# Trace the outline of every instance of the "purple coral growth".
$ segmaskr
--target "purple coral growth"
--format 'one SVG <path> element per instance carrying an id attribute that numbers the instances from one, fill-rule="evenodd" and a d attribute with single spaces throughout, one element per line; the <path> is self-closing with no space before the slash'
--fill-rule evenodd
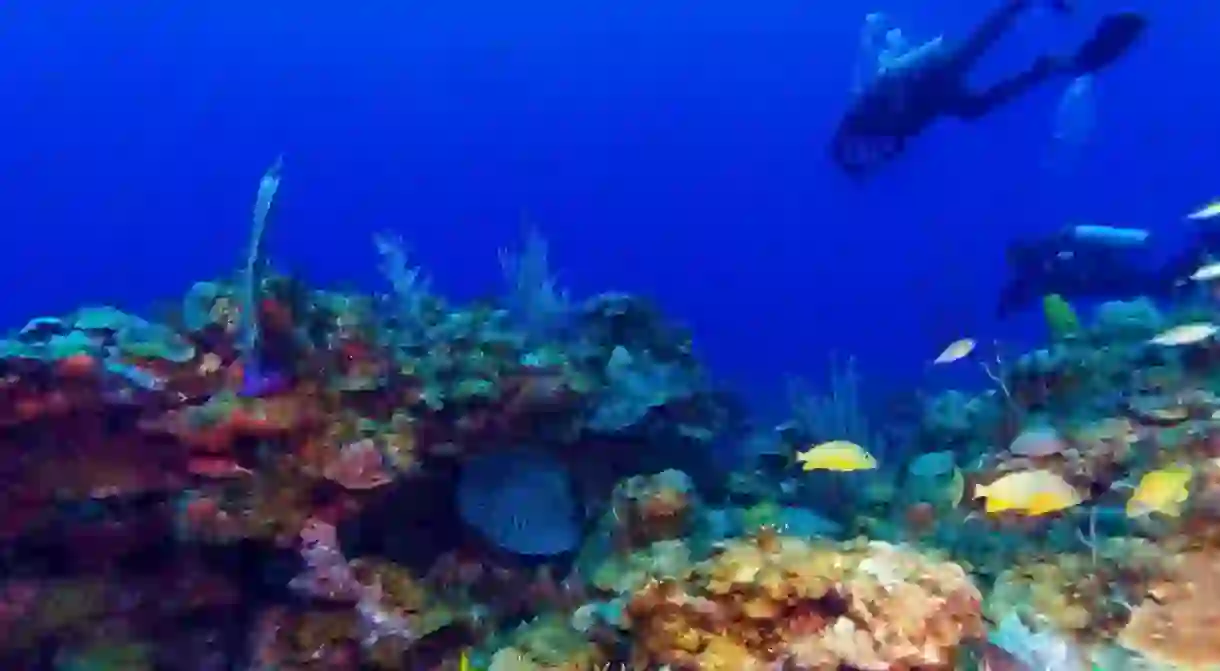
<path id="1" fill-rule="evenodd" d="M 261 369 L 257 364 L 251 363 L 245 368 L 238 394 L 244 397 L 261 397 L 275 394 L 283 391 L 289 386 L 288 377 L 281 373 Z"/>
<path id="2" fill-rule="evenodd" d="M 338 547 L 337 532 L 334 526 L 313 519 L 305 526 L 300 535 L 301 544 L 300 553 L 307 570 L 289 581 L 289 587 L 307 596 L 334 601 L 360 601 L 366 588 L 356 578 L 347 560 Z"/>
<path id="3" fill-rule="evenodd" d="M 300 535 L 300 554 L 306 565 L 306 571 L 289 581 L 289 587 L 307 596 L 333 601 L 355 602 L 360 621 L 364 645 L 371 646 L 383 638 L 392 637 L 413 640 L 417 637 L 404 616 L 382 605 L 383 591 L 379 582 L 369 586 L 359 582 L 338 545 L 337 531 L 333 525 L 316 520 L 312 520 L 305 525 Z"/>

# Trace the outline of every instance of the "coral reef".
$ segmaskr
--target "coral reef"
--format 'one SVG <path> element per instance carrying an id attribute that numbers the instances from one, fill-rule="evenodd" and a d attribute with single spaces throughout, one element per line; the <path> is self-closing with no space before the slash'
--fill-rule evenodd
<path id="1" fill-rule="evenodd" d="M 683 336 L 639 300 L 617 294 L 572 304 L 551 281 L 542 239 L 535 235 L 519 255 L 505 261 L 512 296 L 499 306 L 450 307 L 435 295 L 391 237 L 377 240 L 394 296 L 387 299 L 314 290 L 250 261 L 235 281 L 201 282 L 190 288 L 178 314 L 159 324 L 106 305 L 83 308 L 66 316 L 36 318 L 0 342 L 0 448 L 7 485 L 0 494 L 0 536 L 11 550 L 0 612 L 7 626 L 0 656 L 32 665 L 50 636 L 74 659 L 98 655 L 83 652 L 159 634 L 157 620 L 132 605 L 146 587 L 118 574 L 161 576 L 174 598 L 164 603 L 180 620 L 199 610 L 216 629 L 230 622 L 259 621 L 257 641 L 218 653 L 237 658 L 250 647 L 256 668 L 354 668 L 362 663 L 388 668 L 453 661 L 464 648 L 526 616 L 564 622 L 586 599 L 581 578 L 563 568 L 561 555 L 579 549 L 585 517 L 617 505 L 633 520 L 619 534 L 637 544 L 687 534 L 697 500 L 694 481 L 678 470 L 655 476 L 649 464 L 669 462 L 709 474 L 698 448 L 728 428 L 733 418 L 719 391 L 706 384 Z M 196 572 L 182 557 L 197 557 L 218 583 L 203 601 L 181 583 Z M 602 650 L 585 642 L 572 660 L 602 658 Z M 510 644 L 536 658 L 530 635 Z M 269 214 L 269 200 L 256 215 L 260 231 Z M 96 628 L 98 622 L 123 623 L 120 629 Z"/>
<path id="2" fill-rule="evenodd" d="M 977 365 L 982 390 L 922 391 L 887 402 L 874 401 L 853 359 L 831 359 L 826 385 L 792 385 L 790 419 L 771 429 L 750 417 L 700 366 L 689 335 L 640 298 L 614 293 L 574 301 L 554 279 L 544 238 L 532 230 L 521 249 L 500 254 L 507 288 L 495 301 L 455 306 L 437 294 L 396 236 L 374 239 L 388 296 L 319 289 L 271 270 L 260 257 L 283 167 L 277 163 L 260 184 L 250 248 L 237 274 L 190 286 L 179 308 L 152 320 L 103 304 L 30 320 L 0 341 L 0 665 L 7 669 L 459 669 L 589 669 L 926 671 L 979 668 L 1208 668 L 1220 662 L 1211 634 L 1220 611 L 1220 348 L 1211 340 L 1169 348 L 1149 341 L 1161 328 L 1199 319 L 1199 306 L 1158 307 L 1145 300 L 1101 305 L 1090 318 L 1058 296 L 1044 302 L 1048 343 L 1012 357 L 996 346 L 953 365 Z M 1053 513 L 997 512 L 976 494 L 1003 477 L 1033 471 L 1058 481 L 1073 503 Z M 854 441 L 875 456 L 876 470 L 804 472 L 793 465 L 797 453 L 822 440 Z M 1165 472 L 1179 473 L 1179 491 L 1164 488 Z"/>
<path id="3" fill-rule="evenodd" d="M 878 670 L 898 668 L 952 669 L 960 644 L 983 635 L 982 595 L 961 566 L 931 558 L 910 549 L 881 543 L 818 544 L 765 532 L 752 539 L 730 542 L 683 574 L 650 583 L 633 595 L 626 609 L 634 641 L 633 668 L 650 668 L 655 665 L 694 669 L 766 669 L 781 661 L 793 668 L 814 669 L 844 667 Z"/>

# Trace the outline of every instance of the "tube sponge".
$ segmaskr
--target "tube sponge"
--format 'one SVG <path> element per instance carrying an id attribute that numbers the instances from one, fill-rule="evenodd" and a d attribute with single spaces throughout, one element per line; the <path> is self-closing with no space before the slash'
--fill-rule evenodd
<path id="1" fill-rule="evenodd" d="M 256 357 L 260 334 L 258 321 L 257 304 L 261 291 L 263 267 L 265 263 L 264 241 L 267 222 L 276 195 L 280 187 L 283 164 L 283 157 L 279 156 L 267 170 L 261 179 L 252 213 L 252 224 L 247 254 L 241 277 L 241 312 L 242 318 L 241 345 L 243 353 L 248 357 Z"/>

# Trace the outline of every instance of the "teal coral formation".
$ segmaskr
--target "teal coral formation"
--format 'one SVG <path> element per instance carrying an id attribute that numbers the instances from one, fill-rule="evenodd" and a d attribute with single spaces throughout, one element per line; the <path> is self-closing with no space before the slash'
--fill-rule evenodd
<path id="1" fill-rule="evenodd" d="M 632 669 L 941 671 L 982 668 L 1205 668 L 1220 662 L 1211 634 L 1220 597 L 1220 356 L 1210 340 L 1170 349 L 1149 342 L 1162 329 L 1198 318 L 1197 310 L 1161 309 L 1145 301 L 1103 304 L 1088 321 L 1048 299 L 1048 343 L 1028 354 L 977 361 L 983 389 L 920 393 L 915 410 L 891 418 L 871 410 L 867 383 L 850 358 L 833 359 L 825 385 L 793 385 L 791 419 L 771 429 L 744 420 L 741 408 L 701 366 L 690 336 L 641 298 L 612 293 L 576 301 L 558 285 L 542 235 L 532 229 L 520 251 L 501 254 L 507 287 L 499 300 L 457 306 L 436 293 L 401 241 L 386 234 L 373 241 L 387 283 L 384 296 L 319 289 L 250 260 L 235 275 L 189 286 L 177 313 L 155 322 L 106 305 L 33 320 L 0 341 L 0 443 L 8 486 L 0 491 L 0 539 L 6 551 L 0 590 L 0 665 L 32 669 L 51 644 L 60 668 L 164 668 L 169 651 L 247 669 L 454 669 L 463 656 L 477 669 Z M 987 512 L 974 487 L 1032 469 L 1052 473 L 1080 496 L 1081 504 L 1047 516 Z M 1189 498 L 1180 514 L 1128 514 L 1127 501 L 1147 474 L 1189 465 Z M 855 440 L 882 462 L 874 471 L 804 473 L 792 465 L 797 452 L 826 440 Z M 727 444 L 738 458 L 726 469 L 714 453 Z"/>

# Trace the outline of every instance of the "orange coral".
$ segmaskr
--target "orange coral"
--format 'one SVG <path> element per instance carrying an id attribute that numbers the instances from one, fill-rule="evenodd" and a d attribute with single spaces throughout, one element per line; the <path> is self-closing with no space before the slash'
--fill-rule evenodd
<path id="1" fill-rule="evenodd" d="M 382 435 L 384 454 L 390 466 L 400 472 L 408 472 L 415 469 L 418 465 L 419 459 L 417 452 L 418 444 L 413 423 L 408 415 L 404 413 L 395 413 L 391 418 L 387 429 Z"/>
<path id="2" fill-rule="evenodd" d="M 379 448 L 371 438 L 365 438 L 343 446 L 336 457 L 324 467 L 323 474 L 325 478 L 349 490 L 366 490 L 378 488 L 391 482 L 394 477 L 387 468 Z"/>
<path id="3" fill-rule="evenodd" d="M 359 636 L 359 621 L 354 611 L 344 610 L 308 611 L 293 613 L 283 610 L 268 610 L 264 614 L 256 632 L 253 659 L 257 668 L 329 671 L 341 671 L 358 668 L 357 655 Z"/>
<path id="4" fill-rule="evenodd" d="M 55 368 L 56 374 L 66 378 L 92 378 L 96 373 L 98 369 L 98 362 L 96 358 L 87 354 L 77 354 L 65 358 L 56 363 Z"/>
<path id="5" fill-rule="evenodd" d="M 1125 647 L 1139 652 L 1150 660 L 1179 668 L 1200 668 L 1220 664 L 1220 640 L 1214 635 L 1220 625 L 1220 554 L 1209 551 L 1190 553 L 1179 557 L 1169 578 L 1150 588 L 1148 597 L 1136 608 L 1118 640 Z"/>
<path id="6" fill-rule="evenodd" d="M 837 652 L 841 663 L 863 669 L 910 668 L 952 668 L 957 645 L 963 640 L 982 636 L 981 595 L 965 571 L 958 564 L 936 561 L 915 552 L 882 543 L 871 543 L 850 577 L 837 591 L 847 596 L 848 612 L 828 629 L 825 639 L 828 647 Z"/>
<path id="7" fill-rule="evenodd" d="M 182 487 L 186 480 L 185 450 L 129 427 L 116 428 L 108 424 L 109 418 L 105 412 L 71 412 L 55 421 L 42 421 L 30 428 L 38 433 L 37 449 L 30 449 L 30 439 L 11 433 L 0 439 L 0 467 L 9 483 L 6 496 L 15 487 L 21 490 L 21 497 L 28 503 L 44 503 L 54 499 L 69 500 L 100 499 L 120 495 L 173 491 Z M 41 401 L 45 410 L 71 395 L 69 391 L 52 391 Z M 73 400 L 68 407 L 81 409 Z"/>
<path id="8" fill-rule="evenodd" d="M 280 547 L 290 547 L 294 545 L 307 519 L 312 515 L 336 521 L 346 512 L 338 506 L 323 510 L 314 496 L 311 481 L 292 468 L 290 457 L 280 457 L 269 461 L 259 472 L 256 480 L 211 482 L 204 490 L 194 492 L 184 501 L 179 511 L 178 529 L 186 538 L 224 544 L 243 539 L 253 539 L 269 542 Z"/>
<path id="9" fill-rule="evenodd" d="M 880 543 L 839 545 L 822 544 L 765 533 L 751 540 L 730 542 L 697 568 L 687 580 L 654 582 L 634 594 L 627 611 L 635 645 L 633 661 L 641 668 L 664 664 L 693 669 L 752 669 L 789 660 L 800 668 L 832 668 L 845 665 L 868 670 L 951 669 L 959 643 L 982 635 L 981 595 L 961 566 L 929 558 L 908 549 Z"/>
<path id="10" fill-rule="evenodd" d="M 695 502 L 694 486 L 686 475 L 676 471 L 666 471 L 655 475 L 631 477 L 616 487 L 613 497 L 615 517 L 620 527 L 615 530 L 618 546 L 626 548 L 640 548 L 658 541 L 681 538 L 687 534 Z"/>
<path id="11" fill-rule="evenodd" d="M 265 399 L 243 399 L 233 396 L 216 396 L 201 406 L 193 406 L 172 412 L 147 427 L 151 431 L 165 431 L 196 451 L 211 454 L 227 454 L 232 452 L 237 441 L 244 438 L 265 439 L 283 437 L 316 424 L 323 413 L 316 395 L 310 389 L 302 389 L 297 393 Z"/>

